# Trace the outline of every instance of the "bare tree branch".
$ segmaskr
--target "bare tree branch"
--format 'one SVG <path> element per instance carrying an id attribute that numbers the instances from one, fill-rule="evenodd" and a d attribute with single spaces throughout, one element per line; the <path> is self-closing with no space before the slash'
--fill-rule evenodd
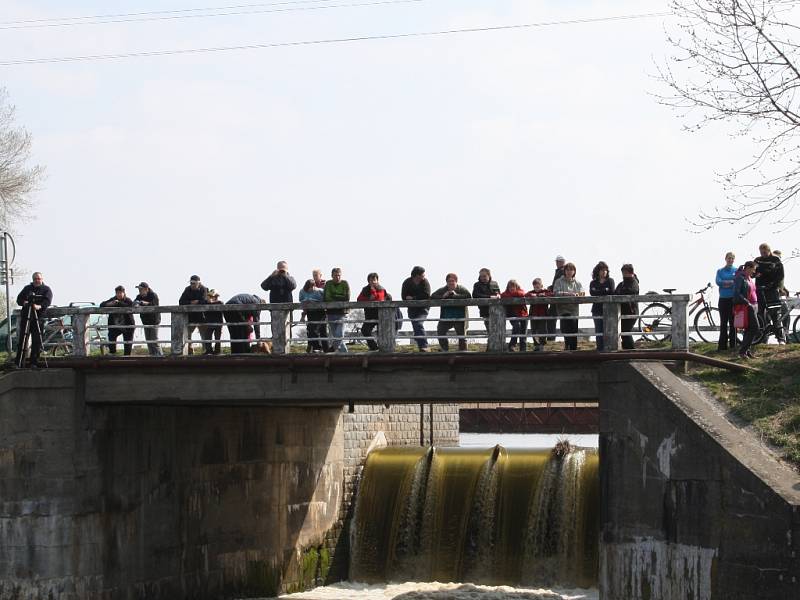
<path id="1" fill-rule="evenodd" d="M 44 178 L 44 168 L 38 165 L 29 166 L 31 155 L 32 137 L 29 132 L 15 123 L 15 107 L 9 103 L 7 92 L 0 88 L 0 228 L 6 230 L 16 221 L 30 218 L 34 204 L 32 197 Z"/>

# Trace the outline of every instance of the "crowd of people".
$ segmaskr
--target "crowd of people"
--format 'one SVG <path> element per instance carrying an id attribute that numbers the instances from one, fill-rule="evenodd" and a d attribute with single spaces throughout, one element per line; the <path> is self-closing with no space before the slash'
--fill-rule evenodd
<path id="1" fill-rule="evenodd" d="M 751 343 L 758 330 L 758 315 L 773 322 L 778 343 L 785 343 L 786 335 L 779 315 L 781 296 L 789 294 L 783 284 L 784 274 L 779 251 L 772 252 L 768 244 L 761 244 L 758 257 L 736 268 L 733 252 L 726 253 L 725 265 L 715 273 L 719 292 L 720 331 L 718 347 L 721 352 L 737 346 L 736 327 L 744 330 L 743 340 L 738 346 L 740 357 L 752 357 Z M 481 268 L 471 290 L 460 284 L 458 274 L 448 272 L 443 286 L 433 291 L 423 266 L 415 266 L 402 284 L 401 300 L 412 301 L 482 298 L 584 297 L 587 290 L 577 277 L 577 266 L 558 254 L 552 281 L 546 287 L 541 277 L 534 278 L 528 291 L 515 279 L 510 279 L 502 290 L 488 268 Z M 326 282 L 320 269 L 315 269 L 299 291 L 298 298 L 303 307 L 302 321 L 306 323 L 307 352 L 347 352 L 343 331 L 347 308 L 315 308 L 314 303 L 351 301 L 350 287 L 337 266 Z M 511 303 L 504 308 L 511 327 L 508 351 L 527 351 L 529 336 L 535 351 L 540 351 L 555 338 L 558 323 L 565 350 L 577 350 L 579 304 L 570 302 L 546 303 Z M 199 332 L 204 354 L 220 354 L 221 334 L 224 323 L 229 328 L 232 354 L 251 352 L 251 340 L 260 338 L 260 311 L 249 308 L 235 311 L 189 311 L 186 316 L 189 341 L 195 329 Z M 593 269 L 588 290 L 591 297 L 640 295 L 639 281 L 632 264 L 622 264 L 620 283 L 615 283 L 607 263 L 600 260 Z M 448 333 L 454 331 L 460 351 L 467 348 L 467 306 L 443 305 L 435 332 L 441 351 L 449 351 Z M 270 304 L 293 302 L 297 284 L 285 261 L 279 261 L 274 271 L 261 283 Z M 16 302 L 22 307 L 22 322 L 35 310 L 38 320 L 52 301 L 52 291 L 44 284 L 41 273 L 36 272 L 31 283 L 20 292 Z M 132 311 L 108 314 L 107 349 L 114 354 L 120 336 L 123 340 L 123 353 L 131 355 L 135 324 Z M 159 306 L 159 297 L 146 281 L 141 281 L 135 297 L 128 297 L 123 285 L 116 286 L 114 296 L 102 302 L 101 307 Z M 204 287 L 199 276 L 192 275 L 179 300 L 179 305 L 202 306 L 223 304 L 216 290 Z M 421 353 L 430 351 L 425 324 L 429 307 L 416 306 L 406 309 L 413 332 L 412 339 Z M 638 304 L 634 301 L 621 303 L 622 349 L 632 349 Z M 148 312 L 140 315 L 148 352 L 155 357 L 162 354 L 157 335 L 161 314 Z M 355 299 L 360 302 L 392 301 L 392 295 L 381 285 L 378 274 L 373 272 Z M 361 332 L 371 350 L 377 350 L 378 308 L 365 310 Z M 605 348 L 602 303 L 593 303 L 591 309 L 597 351 Z M 257 295 L 242 292 L 225 301 L 225 305 L 258 305 L 267 302 Z M 36 364 L 41 350 L 41 327 L 30 328 L 32 364 Z M 489 306 L 479 306 L 479 312 L 488 327 Z M 402 313 L 397 309 L 396 328 L 403 323 Z M 736 312 L 742 313 L 735 324 Z"/>

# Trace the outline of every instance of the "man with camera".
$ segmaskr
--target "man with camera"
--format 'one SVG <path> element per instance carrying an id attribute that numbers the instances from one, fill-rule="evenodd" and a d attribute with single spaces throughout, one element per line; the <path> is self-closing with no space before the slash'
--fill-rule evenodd
<path id="1" fill-rule="evenodd" d="M 279 261 L 276 268 L 261 284 L 261 288 L 270 293 L 269 298 L 269 303 L 288 303 L 293 301 L 292 292 L 296 287 L 296 280 L 288 273 L 288 263 L 285 261 Z"/>
<path id="2" fill-rule="evenodd" d="M 31 341 L 30 366 L 34 368 L 38 367 L 38 360 L 42 347 L 42 318 L 45 311 L 52 302 L 53 295 L 51 289 L 43 283 L 43 276 L 41 272 L 33 272 L 32 282 L 24 287 L 17 297 L 17 304 L 22 307 L 18 327 L 18 341 L 16 363 L 19 367 L 23 367 L 27 338 L 30 337 Z"/>

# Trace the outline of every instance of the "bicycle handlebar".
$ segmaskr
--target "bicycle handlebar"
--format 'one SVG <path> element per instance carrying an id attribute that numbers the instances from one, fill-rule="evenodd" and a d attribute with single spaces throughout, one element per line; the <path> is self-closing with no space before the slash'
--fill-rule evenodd
<path id="1" fill-rule="evenodd" d="M 708 290 L 713 287 L 711 283 L 709 281 L 705 287 L 694 293 L 699 294 L 703 294 Z"/>

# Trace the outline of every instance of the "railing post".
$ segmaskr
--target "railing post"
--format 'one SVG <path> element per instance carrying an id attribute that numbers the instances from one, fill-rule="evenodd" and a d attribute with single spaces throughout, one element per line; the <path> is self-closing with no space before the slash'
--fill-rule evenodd
<path id="1" fill-rule="evenodd" d="M 187 355 L 187 346 L 188 336 L 187 331 L 188 317 L 186 313 L 182 312 L 173 312 L 171 315 L 171 353 L 174 355 Z"/>
<path id="2" fill-rule="evenodd" d="M 676 299 L 672 301 L 671 313 L 672 317 L 672 325 L 671 338 L 673 350 L 688 350 L 688 320 L 687 316 L 688 306 L 688 301 L 684 299 Z"/>
<path id="3" fill-rule="evenodd" d="M 85 357 L 89 354 L 88 347 L 88 336 L 87 327 L 89 315 L 79 313 L 72 316 L 72 328 L 73 346 L 72 355 L 76 357 Z"/>
<path id="4" fill-rule="evenodd" d="M 615 302 L 607 302 L 603 304 L 603 343 L 605 351 L 614 351 L 619 350 L 620 344 L 620 304 Z"/>
<path id="5" fill-rule="evenodd" d="M 506 336 L 506 317 L 505 306 L 498 304 L 490 304 L 488 314 L 487 350 L 490 352 L 504 352 L 506 348 L 505 338 Z"/>
<path id="6" fill-rule="evenodd" d="M 393 307 L 379 307 L 378 313 L 377 340 L 379 351 L 384 352 L 394 352 L 396 344 L 396 332 L 395 319 L 396 309 Z"/>
<path id="7" fill-rule="evenodd" d="M 288 311 L 281 309 L 270 310 L 271 318 L 272 344 L 272 354 L 285 354 L 287 349 L 287 345 L 286 324 L 288 316 Z"/>

